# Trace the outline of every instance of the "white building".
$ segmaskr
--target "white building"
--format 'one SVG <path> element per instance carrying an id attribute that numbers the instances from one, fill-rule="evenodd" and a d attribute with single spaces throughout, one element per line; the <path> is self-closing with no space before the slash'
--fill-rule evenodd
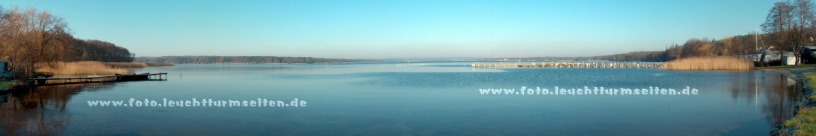
<path id="1" fill-rule="evenodd" d="M 781 61 L 785 63 L 785 65 L 795 65 L 796 60 L 795 56 L 793 52 L 784 52 L 784 58 L 780 58 L 780 52 L 778 51 L 774 51 L 768 50 L 770 51 L 766 51 L 764 62 L 778 61 L 782 60 Z M 761 58 L 761 54 L 747 54 L 745 55 L 740 55 L 741 58 L 747 58 L 754 61 L 755 62 L 760 62 Z"/>

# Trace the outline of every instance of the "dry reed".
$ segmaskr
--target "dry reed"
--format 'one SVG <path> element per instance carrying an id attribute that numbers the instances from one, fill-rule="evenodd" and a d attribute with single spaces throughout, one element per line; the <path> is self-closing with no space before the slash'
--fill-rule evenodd
<path id="1" fill-rule="evenodd" d="M 728 56 L 722 56 L 718 57 L 696 57 L 673 60 L 661 66 L 662 69 L 673 70 L 752 70 L 755 68 L 751 60 Z"/>
<path id="2" fill-rule="evenodd" d="M 172 63 L 144 63 L 148 66 L 174 66 L 174 64 Z"/>
<path id="3" fill-rule="evenodd" d="M 41 73 L 46 73 L 57 76 L 64 75 L 106 75 L 123 74 L 127 74 L 131 71 L 124 69 L 113 68 L 106 65 L 101 62 L 93 61 L 80 61 L 78 62 L 56 62 L 55 68 L 51 68 L 44 64 L 37 64 L 41 67 L 36 70 L 36 72 Z"/>
<path id="4" fill-rule="evenodd" d="M 103 62 L 105 65 L 116 68 L 143 68 L 148 66 L 148 65 L 144 63 L 130 62 Z"/>

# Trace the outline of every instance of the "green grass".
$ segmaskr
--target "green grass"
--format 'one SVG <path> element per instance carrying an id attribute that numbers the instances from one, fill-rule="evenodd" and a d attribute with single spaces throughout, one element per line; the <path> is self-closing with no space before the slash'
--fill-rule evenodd
<path id="1" fill-rule="evenodd" d="M 816 73 L 812 72 L 803 72 L 802 74 L 804 75 L 808 86 L 812 87 L 816 87 Z"/>
<path id="2" fill-rule="evenodd" d="M 773 66 L 761 67 L 757 67 L 757 69 L 782 69 L 797 68 L 812 67 L 816 67 L 816 64 L 805 64 L 803 65 L 787 65 Z"/>
<path id="3" fill-rule="evenodd" d="M 12 87 L 15 83 L 14 81 L 2 80 L 0 80 L 0 91 L 7 90 L 7 89 Z"/>
<path id="4" fill-rule="evenodd" d="M 797 128 L 794 133 L 794 135 L 809 135 L 816 134 L 816 108 L 800 107 L 800 110 L 798 111 L 796 116 L 791 119 L 785 121 L 783 125 L 786 127 L 793 127 Z M 801 73 L 805 76 L 808 87 L 816 87 L 816 73 L 812 72 Z M 810 100 L 816 100 L 816 95 L 812 95 L 807 98 Z"/>
<path id="5" fill-rule="evenodd" d="M 795 117 L 791 119 L 784 122 L 785 127 L 793 127 L 797 128 L 794 133 L 794 135 L 809 135 L 816 134 L 816 108 L 802 108 Z"/>

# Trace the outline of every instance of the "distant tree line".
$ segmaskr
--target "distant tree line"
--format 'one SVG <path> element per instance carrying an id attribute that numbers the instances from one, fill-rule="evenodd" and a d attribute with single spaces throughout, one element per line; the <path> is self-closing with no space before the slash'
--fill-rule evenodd
<path id="1" fill-rule="evenodd" d="M 74 38 L 68 31 L 69 29 L 61 17 L 56 16 L 46 11 L 39 11 L 35 8 L 21 9 L 17 7 L 12 7 L 7 10 L 0 6 L 0 60 L 5 60 L 9 61 L 9 68 L 17 78 L 35 77 L 35 70 L 41 67 L 55 67 L 55 62 L 68 61 L 121 61 L 128 62 L 133 61 L 133 54 L 126 49 L 115 45 L 111 43 L 97 40 L 82 40 Z"/>
<path id="2" fill-rule="evenodd" d="M 809 0 L 796 0 L 794 1 L 785 1 L 775 3 L 766 17 L 766 21 L 761 26 L 764 34 L 749 34 L 729 37 L 719 40 L 710 39 L 705 38 L 701 39 L 690 39 L 681 45 L 675 44 L 668 45 L 664 51 L 637 52 L 603 56 L 585 57 L 540 57 L 518 58 L 503 58 L 481 59 L 484 61 L 503 61 L 508 60 L 512 61 L 516 60 L 537 61 L 560 60 L 575 60 L 579 61 L 586 60 L 632 61 L 667 61 L 684 58 L 693 57 L 724 56 L 734 56 L 760 53 L 760 49 L 787 52 L 792 52 L 798 60 L 796 63 L 801 64 L 803 46 L 813 46 L 816 39 L 816 15 L 814 15 L 814 4 Z M 784 58 L 784 53 L 779 53 L 780 58 Z"/>
<path id="3" fill-rule="evenodd" d="M 70 46 L 66 51 L 73 55 L 66 57 L 67 61 L 90 61 L 113 62 L 133 62 L 135 54 L 131 53 L 127 48 L 121 47 L 109 42 L 97 40 L 87 40 L 73 39 L 69 45 Z"/>
<path id="4" fill-rule="evenodd" d="M 680 45 L 676 44 L 668 45 L 665 51 L 637 52 L 604 56 L 593 57 L 595 59 L 617 61 L 649 61 L 660 62 L 673 60 L 682 58 L 697 57 L 726 56 L 735 56 L 760 52 L 757 48 L 761 48 L 762 44 L 756 44 L 758 40 L 757 38 L 762 39 L 761 37 L 770 37 L 767 35 L 759 35 L 750 34 L 746 35 L 743 35 L 725 38 L 720 40 L 708 39 L 707 38 L 699 39 L 694 38 L 686 41 L 684 44 Z"/>
<path id="5" fill-rule="evenodd" d="M 355 62 L 355 60 L 347 59 L 333 59 L 323 58 L 301 57 L 289 57 L 267 56 L 163 56 L 161 57 L 136 57 L 135 60 L 136 62 L 149 63 L 163 63 L 186 64 L 258 64 L 281 63 L 336 63 L 351 62 Z"/>
<path id="6" fill-rule="evenodd" d="M 735 56 L 759 52 L 757 46 L 762 46 L 762 44 L 757 45 L 757 40 L 763 37 L 767 38 L 770 35 L 759 35 L 750 34 L 746 35 L 743 35 L 725 38 L 720 40 L 708 39 L 707 38 L 699 39 L 694 38 L 687 41 L 683 45 L 675 44 L 668 45 L 664 51 L 651 51 L 635 52 L 611 55 L 586 57 L 538 57 L 516 58 L 500 58 L 482 59 L 479 61 L 515 61 L 519 60 L 526 61 L 593 61 L 601 60 L 606 61 L 638 61 L 659 62 L 663 62 L 682 58 L 695 57 L 724 56 Z"/>

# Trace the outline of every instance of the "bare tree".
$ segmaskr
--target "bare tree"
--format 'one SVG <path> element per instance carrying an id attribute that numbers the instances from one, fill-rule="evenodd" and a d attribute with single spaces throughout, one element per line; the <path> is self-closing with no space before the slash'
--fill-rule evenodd
<path id="1" fill-rule="evenodd" d="M 794 4 L 796 7 L 794 11 L 794 18 L 796 22 L 794 30 L 793 30 L 796 36 L 797 37 L 793 37 L 795 40 L 793 51 L 796 57 L 796 61 L 797 65 L 801 64 L 801 55 L 803 47 L 807 45 L 812 45 L 812 41 L 811 39 L 814 35 L 812 30 L 815 19 L 813 9 L 814 4 L 809 0 L 796 0 Z"/>
<path id="2" fill-rule="evenodd" d="M 764 24 L 762 24 L 763 30 L 767 33 L 771 35 L 772 40 L 771 41 L 774 46 L 781 51 L 788 51 L 793 50 L 792 42 L 794 38 L 793 37 L 791 31 L 793 28 L 793 14 L 795 7 L 789 2 L 777 2 L 774 6 L 770 11 L 768 15 Z M 784 53 L 780 53 L 780 58 L 784 58 Z"/>
<path id="3" fill-rule="evenodd" d="M 813 23 L 815 19 L 813 9 L 814 4 L 809 0 L 797 0 L 793 3 L 788 1 L 784 2 L 777 2 L 769 13 L 764 24 L 762 23 L 763 31 L 770 35 L 771 41 L 780 51 L 789 51 L 793 52 L 797 60 L 796 65 L 801 64 L 801 53 L 803 46 L 810 45 L 813 43 L 810 39 L 814 36 L 813 29 Z M 779 57 L 785 57 L 782 52 Z"/>
<path id="4" fill-rule="evenodd" d="M 67 31 L 67 24 L 63 22 L 62 18 L 54 15 L 46 11 L 39 11 L 35 8 L 29 8 L 23 11 L 16 7 L 13 7 L 2 16 L 0 29 L 4 30 L 0 34 L 0 40 L 2 47 L 0 59 L 7 59 L 11 61 L 10 65 L 14 72 L 21 76 L 28 77 L 33 77 L 37 68 L 44 66 L 53 66 L 51 62 L 55 62 L 59 60 L 61 56 L 67 55 L 60 51 L 64 50 L 65 37 L 69 35 Z"/>
<path id="5" fill-rule="evenodd" d="M 26 78 L 36 76 L 36 69 L 44 67 L 49 67 L 54 68 L 56 63 L 62 61 L 93 61 L 116 62 L 132 62 L 134 57 L 127 49 L 108 42 L 96 40 L 83 40 L 77 39 L 70 35 L 66 24 L 61 17 L 56 16 L 46 11 L 39 11 L 35 8 L 30 8 L 23 10 L 13 6 L 11 9 L 7 10 L 0 8 L 0 60 L 9 60 L 11 69 L 16 77 L 21 78 Z"/>

